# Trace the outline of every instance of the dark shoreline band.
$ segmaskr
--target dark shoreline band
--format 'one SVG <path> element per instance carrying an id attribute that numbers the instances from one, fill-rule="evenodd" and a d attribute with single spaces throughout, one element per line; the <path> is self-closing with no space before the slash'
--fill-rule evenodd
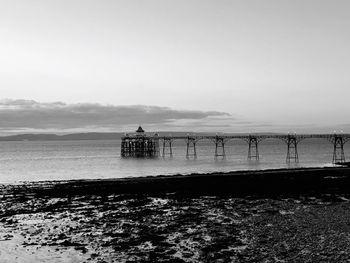
<path id="1" fill-rule="evenodd" d="M 17 185 L 1 185 L 3 196 L 10 195 L 20 196 L 30 195 L 37 196 L 44 195 L 60 197 L 64 197 L 78 195 L 100 195 L 119 194 L 123 195 L 133 194 L 160 195 L 170 193 L 181 195 L 216 195 L 245 196 L 249 195 L 256 196 L 270 196 L 292 194 L 346 194 L 350 193 L 350 168 L 344 167 L 329 167 L 325 168 L 311 168 L 281 169 L 250 171 L 236 171 L 224 173 L 193 174 L 187 175 L 156 176 L 114 179 L 73 180 L 67 181 L 56 181 L 28 182 Z"/>

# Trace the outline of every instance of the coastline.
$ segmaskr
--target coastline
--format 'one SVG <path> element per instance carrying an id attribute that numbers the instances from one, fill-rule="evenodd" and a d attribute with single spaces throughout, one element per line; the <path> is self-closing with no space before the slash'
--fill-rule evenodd
<path id="1" fill-rule="evenodd" d="M 20 185 L 1 185 L 0 206 L 0 255 L 3 263 L 26 262 L 54 263 L 59 262 L 198 262 L 344 262 L 350 258 L 350 195 L 349 190 L 350 168 L 326 168 L 286 169 L 221 173 L 98 180 L 27 182 Z"/>
<path id="2" fill-rule="evenodd" d="M 3 190 L 3 195 L 11 194 L 24 195 L 46 195 L 60 197 L 75 195 L 139 194 L 146 194 L 159 195 L 169 193 L 176 193 L 180 195 L 227 195 L 239 197 L 243 197 L 247 195 L 266 196 L 293 194 L 319 194 L 330 193 L 345 194 L 350 193 L 350 168 L 346 167 L 324 167 L 320 168 L 306 168 L 255 170 L 208 173 L 195 173 L 187 175 L 166 175 L 140 177 L 109 179 L 92 179 L 80 180 L 58 181 L 23 182 L 15 185 L 7 184 L 0 184 L 0 186 Z"/>

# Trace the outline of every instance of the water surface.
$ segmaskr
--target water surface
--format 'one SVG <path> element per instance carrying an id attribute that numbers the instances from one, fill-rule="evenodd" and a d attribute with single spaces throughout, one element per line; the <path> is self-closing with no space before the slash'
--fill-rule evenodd
<path id="1" fill-rule="evenodd" d="M 248 147 L 246 142 L 238 140 L 231 141 L 226 146 L 226 158 L 214 158 L 215 147 L 213 142 L 200 141 L 197 145 L 197 159 L 186 159 L 186 147 L 184 141 L 175 141 L 173 148 L 173 157 L 146 159 L 124 159 L 120 157 L 120 140 L 96 140 L 92 141 L 34 141 L 0 142 L 0 182 L 36 181 L 45 180 L 87 179 L 106 178 L 121 178 L 126 177 L 183 174 L 198 172 L 207 172 L 258 169 L 281 168 L 289 167 L 286 163 L 287 146 L 284 142 L 277 140 L 265 140 L 259 144 L 260 161 L 247 161 Z M 291 167 L 318 167 L 331 165 L 333 150 L 333 145 L 326 140 L 313 139 L 303 141 L 298 145 L 299 159 L 299 165 L 291 165 Z M 348 148 L 346 144 L 345 149 L 346 156 L 349 156 Z"/>

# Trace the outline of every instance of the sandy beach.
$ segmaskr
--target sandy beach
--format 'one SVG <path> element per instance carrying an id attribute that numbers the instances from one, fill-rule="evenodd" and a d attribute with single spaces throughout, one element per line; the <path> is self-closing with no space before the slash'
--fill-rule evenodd
<path id="1" fill-rule="evenodd" d="M 347 262 L 350 258 L 350 194 L 349 187 L 350 170 L 346 168 L 316 168 L 314 169 L 279 170 L 236 172 L 220 174 L 197 174 L 184 176 L 126 179 L 66 181 L 62 182 L 28 182 L 17 185 L 1 185 L 2 193 L 0 197 L 0 256 L 3 262 L 188 262 Z"/>

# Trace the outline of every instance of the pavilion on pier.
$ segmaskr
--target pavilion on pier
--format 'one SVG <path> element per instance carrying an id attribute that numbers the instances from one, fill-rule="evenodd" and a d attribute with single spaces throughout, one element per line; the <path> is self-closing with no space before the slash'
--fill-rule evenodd
<path id="1" fill-rule="evenodd" d="M 157 157 L 159 154 L 159 140 L 157 139 L 158 135 L 151 136 L 147 135 L 140 125 L 136 131 L 136 134 L 127 134 L 121 138 L 121 157 Z"/>

